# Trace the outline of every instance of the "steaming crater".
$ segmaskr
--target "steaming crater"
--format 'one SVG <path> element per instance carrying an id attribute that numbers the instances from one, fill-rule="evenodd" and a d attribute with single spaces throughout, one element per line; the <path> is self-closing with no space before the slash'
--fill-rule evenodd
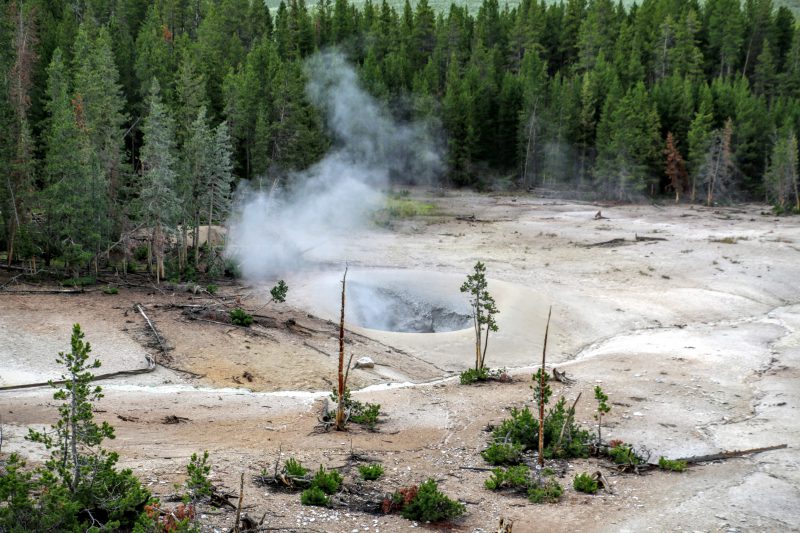
<path id="1" fill-rule="evenodd" d="M 366 328 L 392 332 L 409 333 L 433 333 L 455 331 L 470 327 L 472 320 L 470 315 L 453 309 L 443 302 L 435 303 L 428 300 L 427 295 L 416 294 L 413 286 L 381 287 L 359 282 L 348 283 L 346 296 L 350 305 L 351 323 Z"/>
<path id="2" fill-rule="evenodd" d="M 397 333 L 439 333 L 460 331 L 471 327 L 472 321 L 468 297 L 459 291 L 460 278 L 440 273 L 402 270 L 349 270 L 347 281 L 346 308 L 345 320 L 349 325 L 374 330 Z M 325 272 L 316 275 L 300 286 L 294 297 L 302 306 L 323 317 L 338 321 L 340 306 L 342 273 Z"/>

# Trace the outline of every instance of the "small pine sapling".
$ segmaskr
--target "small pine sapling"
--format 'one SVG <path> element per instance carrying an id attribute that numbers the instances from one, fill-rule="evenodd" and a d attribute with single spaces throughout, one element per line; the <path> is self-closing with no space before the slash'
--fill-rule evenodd
<path id="1" fill-rule="evenodd" d="M 371 464 L 369 465 L 360 465 L 358 469 L 361 476 L 365 481 L 371 481 L 376 480 L 381 477 L 384 473 L 384 468 L 379 464 Z"/>
<path id="2" fill-rule="evenodd" d="M 498 327 L 494 317 L 498 312 L 494 299 L 487 290 L 486 269 L 484 264 L 479 261 L 474 265 L 474 273 L 467 276 L 467 280 L 463 283 L 460 289 L 461 293 L 469 293 L 475 336 L 475 370 L 479 371 L 484 368 L 485 357 L 488 345 L 489 331 L 498 332 Z M 481 346 L 483 339 L 483 348 Z"/>
<path id="3" fill-rule="evenodd" d="M 579 492 L 590 494 L 595 494 L 599 488 L 599 484 L 595 478 L 584 472 L 576 475 L 573 481 L 573 487 Z"/>
<path id="4" fill-rule="evenodd" d="M 595 398 L 598 402 L 597 413 L 596 411 L 595 417 L 598 422 L 598 427 L 597 446 L 600 447 L 602 443 L 601 437 L 602 417 L 609 412 L 610 412 L 611 408 L 606 402 L 608 401 L 608 396 L 603 391 L 600 386 L 596 386 L 594 390 L 595 394 Z"/>

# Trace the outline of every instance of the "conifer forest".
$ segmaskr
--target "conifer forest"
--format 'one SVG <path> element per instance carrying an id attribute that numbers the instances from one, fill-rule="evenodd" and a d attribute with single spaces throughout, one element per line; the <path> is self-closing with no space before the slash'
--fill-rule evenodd
<path id="1" fill-rule="evenodd" d="M 0 137 L 0 218 L 3 228 L 0 243 L 8 261 L 61 258 L 66 265 L 85 265 L 137 228 L 147 228 L 156 243 L 174 228 L 216 224 L 226 218 L 234 192 L 242 183 L 290 186 L 295 172 L 313 165 L 332 145 L 325 116 L 308 100 L 305 63 L 316 51 L 336 49 L 356 68 L 362 85 L 398 120 L 427 123 L 445 155 L 438 182 L 451 187 L 536 187 L 583 192 L 595 198 L 628 201 L 659 198 L 710 205 L 743 200 L 767 201 L 784 212 L 798 209 L 798 131 L 800 127 L 800 28 L 791 9 L 768 0 L 651 0 L 627 5 L 606 0 L 530 1 L 509 5 L 493 0 L 434 11 L 426 0 L 397 6 L 388 3 L 290 0 L 272 8 L 252 0 L 17 0 L 4 2 L 0 35 Z M 416 176 L 399 174 L 392 180 L 413 185 Z"/>

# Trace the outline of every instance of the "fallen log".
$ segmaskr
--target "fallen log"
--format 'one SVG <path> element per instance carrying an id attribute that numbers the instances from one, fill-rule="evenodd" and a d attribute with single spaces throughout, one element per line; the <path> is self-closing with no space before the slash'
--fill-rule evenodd
<path id="1" fill-rule="evenodd" d="M 656 237 L 640 236 L 637 234 L 635 234 L 635 239 L 637 242 L 656 241 L 667 241 L 667 239 L 662 237 Z"/>
<path id="2" fill-rule="evenodd" d="M 611 240 L 594 243 L 587 244 L 581 245 L 586 248 L 599 247 L 611 247 L 628 245 L 633 243 L 633 241 L 627 241 L 623 238 L 616 238 Z"/>
<path id="3" fill-rule="evenodd" d="M 677 459 L 677 461 L 682 461 L 688 464 L 694 464 L 713 461 L 723 460 L 770 451 L 788 448 L 787 444 L 741 450 L 725 451 L 719 453 L 681 458 Z"/>
<path id="4" fill-rule="evenodd" d="M 159 334 L 158 333 L 149 317 L 145 313 L 142 305 L 137 303 L 136 307 L 147 323 L 154 335 L 160 348 L 162 356 L 166 357 L 166 350 Z M 158 359 L 154 361 L 158 364 Z"/>

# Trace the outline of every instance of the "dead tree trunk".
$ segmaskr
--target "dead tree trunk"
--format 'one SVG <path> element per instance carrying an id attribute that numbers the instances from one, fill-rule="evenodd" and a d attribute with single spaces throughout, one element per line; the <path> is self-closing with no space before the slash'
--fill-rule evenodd
<path id="1" fill-rule="evenodd" d="M 345 430 L 345 404 L 346 382 L 344 372 L 344 359 L 345 305 L 346 284 L 347 266 L 342 280 L 341 301 L 340 326 L 339 331 L 339 348 L 338 371 L 338 404 L 336 414 L 335 429 L 341 431 Z"/>
<path id="2" fill-rule="evenodd" d="M 538 464 L 543 467 L 544 463 L 544 458 L 543 454 L 544 448 L 544 419 L 545 397 L 546 370 L 545 372 L 546 351 L 550 319 L 552 310 L 551 306 L 548 315 L 543 346 L 541 367 L 539 385 L 540 389 L 539 396 L 539 417 L 538 450 Z"/>

